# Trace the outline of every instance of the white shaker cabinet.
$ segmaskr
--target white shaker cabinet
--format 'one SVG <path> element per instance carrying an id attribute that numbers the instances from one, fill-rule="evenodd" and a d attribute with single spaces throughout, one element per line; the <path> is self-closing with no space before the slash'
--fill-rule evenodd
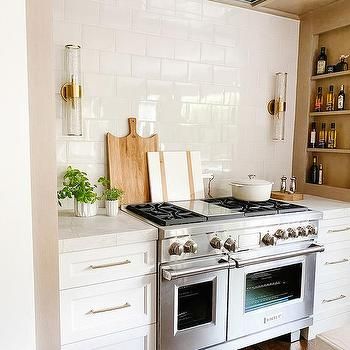
<path id="1" fill-rule="evenodd" d="M 156 265 L 157 229 L 124 213 L 113 218 L 101 215 L 85 220 L 62 214 L 59 219 L 60 235 L 60 254 L 59 258 L 60 270 L 61 349 L 68 350 L 156 350 Z"/>

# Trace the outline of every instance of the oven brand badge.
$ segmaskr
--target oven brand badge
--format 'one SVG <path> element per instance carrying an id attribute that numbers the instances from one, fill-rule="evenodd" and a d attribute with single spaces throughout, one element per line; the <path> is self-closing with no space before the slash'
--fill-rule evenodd
<path id="1" fill-rule="evenodd" d="M 282 317 L 282 313 L 278 313 L 280 314 L 271 315 L 271 316 L 264 317 L 264 324 L 267 324 L 281 319 Z"/>

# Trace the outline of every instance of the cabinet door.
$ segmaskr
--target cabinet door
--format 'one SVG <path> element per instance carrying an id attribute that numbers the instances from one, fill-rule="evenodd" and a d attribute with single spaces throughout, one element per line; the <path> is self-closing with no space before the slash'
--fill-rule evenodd
<path id="1" fill-rule="evenodd" d="M 60 254 L 60 290 L 94 284 L 149 274 L 155 272 L 156 256 L 156 242 L 147 242 L 143 243 L 133 244 L 114 247 L 75 252 Z"/>
<path id="2" fill-rule="evenodd" d="M 64 290 L 60 292 L 61 300 L 61 335 L 62 345 L 112 333 L 146 325 L 151 324 L 155 322 L 156 307 L 156 275 L 146 276 L 89 286 Z"/>
<path id="3" fill-rule="evenodd" d="M 148 326 L 135 328 L 131 330 L 120 332 L 105 336 L 95 338 L 63 346 L 61 350 L 156 350 L 156 329 L 155 324 Z"/>

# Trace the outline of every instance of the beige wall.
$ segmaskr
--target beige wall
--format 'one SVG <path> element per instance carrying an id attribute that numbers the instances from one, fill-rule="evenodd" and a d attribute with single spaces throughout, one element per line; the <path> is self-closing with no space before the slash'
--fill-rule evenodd
<path id="1" fill-rule="evenodd" d="M 29 96 L 30 132 L 31 170 L 33 233 L 36 323 L 37 350 L 54 350 L 59 349 L 60 342 L 59 337 L 59 307 L 58 284 L 58 250 L 57 227 L 56 180 L 55 139 L 55 114 L 52 51 L 53 53 L 52 36 L 52 2 L 47 0 L 27 0 L 27 23 L 28 57 Z"/>

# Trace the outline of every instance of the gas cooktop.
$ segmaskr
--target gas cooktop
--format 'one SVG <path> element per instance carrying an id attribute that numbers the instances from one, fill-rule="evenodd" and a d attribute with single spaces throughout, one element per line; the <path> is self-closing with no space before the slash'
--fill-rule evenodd
<path id="1" fill-rule="evenodd" d="M 128 205 L 126 209 L 150 221 L 162 226 L 167 226 L 194 223 L 227 219 L 250 217 L 272 215 L 308 211 L 308 208 L 293 204 L 274 200 L 270 200 L 263 202 L 246 202 L 237 200 L 232 197 L 224 197 L 222 198 L 216 198 L 188 201 L 149 203 L 132 205 Z"/>

